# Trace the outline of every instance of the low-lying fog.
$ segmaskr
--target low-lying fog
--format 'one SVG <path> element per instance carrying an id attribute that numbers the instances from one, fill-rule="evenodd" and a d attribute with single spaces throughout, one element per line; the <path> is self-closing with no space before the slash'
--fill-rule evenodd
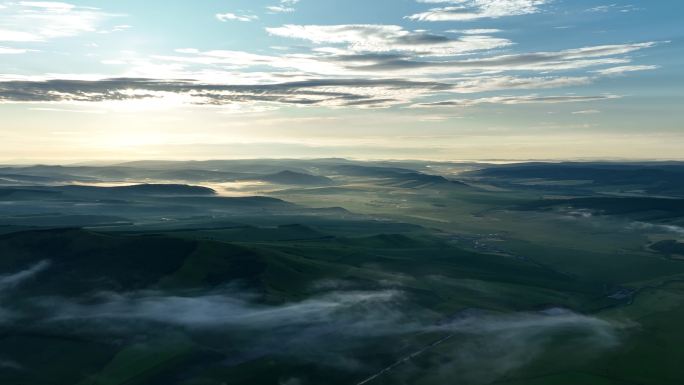
<path id="1" fill-rule="evenodd" d="M 231 346 L 232 357 L 227 364 L 269 355 L 285 355 L 289 358 L 345 369 L 372 371 L 365 363 L 355 358 L 355 351 L 375 343 L 433 332 L 437 340 L 449 335 L 448 341 L 436 348 L 450 359 L 435 361 L 432 375 L 439 376 L 456 369 L 467 383 L 486 383 L 539 358 L 550 348 L 565 347 L 588 355 L 616 347 L 619 343 L 621 331 L 629 323 L 617 323 L 557 308 L 535 312 L 497 313 L 472 309 L 445 317 L 412 303 L 410 295 L 399 288 L 368 291 L 335 288 L 321 289 L 322 285 L 308 298 L 295 302 L 266 305 L 257 295 L 230 288 L 208 292 L 200 291 L 173 293 L 154 291 L 115 293 L 109 292 L 76 298 L 55 297 L 23 298 L 18 306 L 9 299 L 12 292 L 28 286 L 42 274 L 50 274 L 50 261 L 42 261 L 21 271 L 0 277 L 0 320 L 5 326 L 20 323 L 26 328 L 58 330 L 68 335 L 87 335 L 106 339 L 137 338 L 141 335 L 155 335 L 176 331 L 223 336 L 237 342 Z M 6 366 L 30 368 L 31 362 L 14 362 L 11 357 L 2 357 Z M 403 362 L 394 370 L 411 372 L 411 363 Z M 429 350 L 417 344 L 415 350 L 420 353 Z"/>

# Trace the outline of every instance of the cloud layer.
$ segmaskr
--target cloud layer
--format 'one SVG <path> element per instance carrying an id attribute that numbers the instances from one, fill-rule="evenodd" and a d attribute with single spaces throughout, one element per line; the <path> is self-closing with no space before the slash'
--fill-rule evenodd
<path id="1" fill-rule="evenodd" d="M 450 38 L 443 35 L 434 34 L 424 31 L 408 31 L 396 25 L 285 25 L 277 28 L 267 28 L 268 32 L 273 35 L 290 38 L 307 40 L 317 44 L 345 44 L 344 50 L 329 50 L 336 53 L 377 52 L 409 52 L 419 55 L 447 56 L 482 50 L 501 48 L 512 44 L 509 40 L 479 34 L 475 36 L 467 35 L 460 38 Z"/>
<path id="2" fill-rule="evenodd" d="M 469 383 L 486 383 L 532 361 L 554 346 L 582 348 L 586 354 L 612 348 L 618 345 L 621 325 L 562 309 L 551 309 L 540 312 L 497 313 L 470 309 L 456 314 L 446 319 L 410 303 L 405 293 L 396 290 L 362 291 L 349 290 L 320 293 L 302 301 L 273 305 L 258 304 L 253 296 L 240 292 L 188 293 L 184 295 L 170 295 L 157 292 L 118 293 L 104 293 L 92 298 L 73 299 L 59 298 L 45 298 L 35 303 L 43 315 L 43 325 L 71 328 L 87 334 L 89 330 L 125 337 L 138 334 L 163 333 L 170 327 L 180 328 L 187 333 L 194 333 L 242 336 L 247 340 L 231 349 L 233 364 L 265 356 L 285 355 L 291 360 L 301 360 L 348 370 L 370 369 L 367 364 L 356 360 L 354 352 L 386 338 L 400 338 L 415 334 L 437 333 L 453 360 L 433 362 L 432 376 L 442 372 L 457 373 Z M 412 369 L 409 360 L 400 359 L 391 372 L 377 367 L 378 374 L 386 375 Z M 410 356 L 429 355 L 432 345 L 424 346 L 417 345 Z"/>
<path id="3" fill-rule="evenodd" d="M 506 32 L 496 28 L 467 28 L 436 31 L 395 24 L 290 24 L 267 26 L 263 32 L 276 41 L 278 49 L 249 51 L 221 49 L 179 48 L 170 53 L 141 54 L 131 51 L 102 58 L 99 64 L 113 69 L 110 74 L 61 75 L 57 73 L 41 74 L 0 74 L 0 103 L 99 103 L 104 109 L 109 105 L 135 102 L 140 106 L 224 106 L 241 109 L 315 106 L 336 108 L 439 107 L 458 107 L 487 104 L 517 104 L 616 100 L 610 91 L 583 95 L 575 90 L 558 91 L 594 83 L 605 77 L 659 69 L 657 65 L 633 63 L 633 54 L 657 46 L 655 41 L 603 44 L 539 51 L 516 50 L 518 42 L 504 36 Z M 0 25 L 0 55 L 16 57 L 33 50 L 11 45 L 35 43 L 92 32 L 107 33 L 131 28 L 127 24 L 102 29 L 103 22 L 116 16 L 99 9 L 58 2 L 5 2 Z M 529 15 L 545 11 L 551 0 L 419 0 L 429 10 L 406 17 L 408 26 L 418 21 L 464 21 Z M 267 14 L 294 12 L 299 0 L 279 0 L 259 10 L 232 10 L 214 15 L 220 22 L 252 22 Z M 548 94 L 510 95 L 513 90 L 556 90 Z M 467 99 L 453 94 L 490 93 Z"/>
<path id="4" fill-rule="evenodd" d="M 540 89 L 585 84 L 592 80 L 588 78 L 558 78 L 479 77 L 454 80 L 449 83 L 430 81 L 414 81 L 388 78 L 384 79 L 318 79 L 270 84 L 236 85 L 209 84 L 183 80 L 170 80 L 135 78 L 87 80 L 71 80 L 59 79 L 39 81 L 10 81 L 0 82 L 0 103 L 68 103 L 75 104 L 86 103 L 166 100 L 170 103 L 180 100 L 183 104 L 203 106 L 221 106 L 239 104 L 266 104 L 277 106 L 378 107 L 409 105 L 415 100 L 437 94 L 465 94 L 505 89 Z M 530 95 L 451 100 L 416 104 L 421 107 L 469 106 L 486 103 L 514 104 L 576 102 L 615 99 L 618 95 L 580 96 L 576 95 L 560 96 L 548 96 Z"/>

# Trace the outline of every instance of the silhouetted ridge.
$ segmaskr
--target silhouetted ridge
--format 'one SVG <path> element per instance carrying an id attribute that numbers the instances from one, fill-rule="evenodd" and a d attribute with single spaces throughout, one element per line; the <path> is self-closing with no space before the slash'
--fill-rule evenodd
<path id="1" fill-rule="evenodd" d="M 215 195 L 216 191 L 210 188 L 201 186 L 195 186 L 179 184 L 140 184 L 138 185 L 109 187 L 89 186 L 81 186 L 75 185 L 65 186 L 62 188 L 69 190 L 74 190 L 88 192 L 105 192 L 133 194 L 168 195 Z"/>

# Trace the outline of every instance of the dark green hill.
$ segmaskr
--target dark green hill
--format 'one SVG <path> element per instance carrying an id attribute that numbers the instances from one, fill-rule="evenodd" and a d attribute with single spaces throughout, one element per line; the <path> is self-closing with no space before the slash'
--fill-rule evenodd
<path id="1" fill-rule="evenodd" d="M 62 195 L 62 193 L 58 191 L 53 191 L 40 188 L 0 188 L 0 200 L 34 200 L 39 201 L 45 199 L 52 199 L 58 197 Z"/>
<path id="2" fill-rule="evenodd" d="M 194 186 L 179 184 L 136 184 L 138 185 L 107 187 L 81 186 L 77 185 L 65 186 L 60 189 L 71 192 L 99 193 L 108 194 L 155 195 L 215 195 L 216 193 L 213 189 L 200 186 Z"/>
<path id="3" fill-rule="evenodd" d="M 665 164 L 655 163 L 575 163 L 570 162 L 557 164 L 545 163 L 531 163 L 491 166 L 468 174 L 473 176 L 492 178 L 515 179 L 577 180 L 587 180 L 592 182 L 596 185 L 623 186 L 638 186 L 642 190 L 655 194 L 673 194 L 680 195 L 684 194 L 684 165 L 680 163 Z"/>
<path id="4" fill-rule="evenodd" d="M 379 167 L 348 165 L 333 167 L 333 170 L 340 175 L 373 178 L 387 179 L 387 184 L 402 188 L 417 188 L 430 185 L 435 186 L 466 186 L 464 182 L 450 180 L 440 175 L 431 175 L 409 169 L 390 167 Z"/>
<path id="5" fill-rule="evenodd" d="M 16 271 L 41 261 L 49 261 L 51 265 L 49 271 L 26 288 L 33 294 L 52 295 L 77 295 L 83 293 L 113 290 L 138 290 L 150 287 L 163 277 L 179 269 L 188 255 L 197 247 L 195 242 L 164 237 L 146 236 L 118 237 L 90 232 L 77 229 L 30 231 L 5 235 L 0 237 L 0 254 L 4 256 L 0 262 L 0 271 L 7 272 Z"/>
<path id="6" fill-rule="evenodd" d="M 646 218 L 657 219 L 674 218 L 684 216 L 684 199 L 655 198 L 641 197 L 590 197 L 586 198 L 562 199 L 550 199 L 537 201 L 528 203 L 523 207 L 532 209 L 547 208 L 561 208 L 565 207 L 570 208 L 591 210 L 597 214 L 614 215 L 638 216 Z"/>
<path id="7" fill-rule="evenodd" d="M 330 237 L 308 226 L 292 225 L 269 228 L 249 228 L 164 234 L 112 234 L 73 229 L 17 232 L 0 236 L 0 280 L 21 282 L 0 298 L 0 309 L 16 316 L 0 326 L 0 357 L 13 357 L 30 370 L 0 371 L 0 384 L 196 384 L 247 383 L 274 383 L 280 376 L 300 370 L 316 383 L 351 384 L 441 337 L 439 333 L 404 333 L 376 336 L 370 331 L 378 324 L 366 314 L 378 314 L 390 320 L 405 310 L 409 323 L 425 318 L 431 323 L 472 307 L 502 311 L 574 305 L 602 295 L 603 286 L 581 281 L 522 260 L 462 250 L 427 236 L 384 234 L 352 238 Z M 369 369 L 342 369 L 332 365 L 339 375 L 328 383 L 328 364 L 319 365 L 318 357 L 331 349 L 369 364 Z M 377 295 L 398 297 L 376 305 L 366 299 Z M 237 328 L 221 319 L 237 317 L 247 328 Z M 196 320 L 215 327 L 194 326 Z M 271 316 L 283 323 L 268 323 Z M 223 233 L 232 243 L 220 240 Z M 337 332 L 352 328 L 349 334 Z"/>
<path id="8" fill-rule="evenodd" d="M 367 247 L 372 248 L 382 248 L 409 249 L 429 246 L 426 242 L 401 234 L 380 234 L 372 236 L 349 239 L 342 239 L 340 242 L 350 245 Z"/>
<path id="9" fill-rule="evenodd" d="M 665 241 L 660 241 L 650 245 L 650 248 L 661 253 L 669 255 L 676 255 L 684 257 L 684 242 L 680 242 L 676 240 L 663 240 Z"/>

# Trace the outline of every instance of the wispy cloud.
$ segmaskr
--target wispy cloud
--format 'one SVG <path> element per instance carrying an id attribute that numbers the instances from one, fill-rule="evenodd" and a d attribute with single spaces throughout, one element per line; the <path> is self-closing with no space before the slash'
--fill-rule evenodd
<path id="1" fill-rule="evenodd" d="M 272 13 L 290 13 L 295 11 L 294 5 L 296 5 L 301 0 L 280 0 L 279 4 L 267 6 L 266 9 Z"/>
<path id="2" fill-rule="evenodd" d="M 31 50 L 21 48 L 17 48 L 5 47 L 0 46 L 0 54 L 23 54 L 28 52 Z"/>
<path id="3" fill-rule="evenodd" d="M 105 29 L 97 31 L 98 33 L 103 34 L 107 34 L 112 33 L 125 31 L 134 28 L 130 25 L 117 25 L 115 26 L 114 26 L 110 29 Z"/>
<path id="4" fill-rule="evenodd" d="M 25 369 L 23 366 L 15 361 L 9 360 L 4 360 L 0 359 L 0 369 L 5 369 L 17 371 L 20 371 Z"/>
<path id="5" fill-rule="evenodd" d="M 48 269 L 51 265 L 51 261 L 43 260 L 23 270 L 17 272 L 1 275 L 0 276 L 0 301 L 3 300 L 7 293 L 8 292 L 21 286 L 32 280 L 41 273 Z M 0 324 L 2 324 L 16 320 L 19 315 L 16 311 L 4 307 L 0 305 Z M 0 358 L 0 369 L 2 366 L 2 361 Z"/>
<path id="6" fill-rule="evenodd" d="M 632 65 L 628 66 L 619 66 L 593 71 L 602 75 L 622 75 L 628 72 L 643 71 L 650 70 L 654 70 L 660 68 L 660 66 L 654 65 Z"/>
<path id="7" fill-rule="evenodd" d="M 0 103 L 67 103 L 71 104 L 137 101 L 164 101 L 176 107 L 178 102 L 189 105 L 210 106 L 253 105 L 258 104 L 274 106 L 307 106 L 375 108 L 409 104 L 420 98 L 448 94 L 466 94 L 491 91 L 518 89 L 542 89 L 581 85 L 591 82 L 591 77 L 548 77 L 522 78 L 507 76 L 482 77 L 448 79 L 449 82 L 427 81 L 413 81 L 393 78 L 377 79 L 352 78 L 342 79 L 312 79 L 299 81 L 263 84 L 228 85 L 175 80 L 122 78 L 118 79 L 76 80 L 60 79 L 0 81 Z M 500 99 L 502 103 L 513 104 L 514 100 Z M 439 106 L 439 103 L 423 105 Z"/>
<path id="8" fill-rule="evenodd" d="M 273 35 L 290 38 L 307 40 L 317 44 L 345 44 L 345 51 L 331 51 L 336 53 L 351 52 L 389 52 L 393 51 L 410 52 L 421 55 L 453 55 L 482 50 L 487 50 L 504 47 L 512 44 L 508 39 L 485 36 L 466 36 L 459 38 L 452 38 L 423 31 L 408 31 L 400 26 L 394 25 L 285 25 L 281 27 L 267 28 L 268 32 Z"/>
<path id="9" fill-rule="evenodd" d="M 61 2 L 41 2 L 21 1 L 7 3 L 0 18 L 0 41 L 25 42 L 38 42 L 58 38 L 74 36 L 90 32 L 96 32 L 105 21 L 116 16 L 91 7 L 83 7 Z"/>
<path id="10" fill-rule="evenodd" d="M 104 319 L 141 320 L 197 328 L 236 327 L 259 330 L 292 326 L 304 326 L 308 324 L 331 322 L 335 316 L 355 308 L 371 310 L 373 305 L 379 306 L 385 303 L 390 303 L 400 294 L 394 291 L 364 292 L 351 292 L 332 293 L 299 302 L 277 306 L 260 306 L 249 302 L 245 296 L 238 293 L 220 293 L 201 296 L 168 296 L 151 293 L 144 293 L 124 295 L 114 294 L 106 294 L 101 297 L 98 304 L 92 305 L 54 301 L 44 305 L 55 310 L 53 321 L 62 321 L 76 319 Z"/>
<path id="11" fill-rule="evenodd" d="M 509 16 L 516 16 L 536 13 L 540 11 L 540 6 L 550 2 L 550 0 L 418 0 L 419 3 L 436 4 L 444 4 L 445 6 L 430 9 L 427 11 L 411 15 L 406 18 L 417 21 L 467 21 L 485 18 L 497 18 Z"/>
<path id="12" fill-rule="evenodd" d="M 597 6 L 587 9 L 586 12 L 601 13 L 605 13 L 613 11 L 624 13 L 632 12 L 640 9 L 633 5 L 624 5 L 613 3 L 612 4 L 602 5 Z"/>
<path id="13" fill-rule="evenodd" d="M 12 81 L 0 82 L 0 102 L 11 103 L 76 103 L 141 101 L 150 100 L 165 100 L 172 105 L 177 105 L 173 101 L 191 105 L 219 106 L 224 105 L 261 103 L 296 106 L 363 107 L 384 107 L 392 105 L 409 103 L 413 98 L 434 92 L 450 90 L 453 86 L 436 82 L 424 82 L 394 79 L 380 79 L 376 80 L 362 79 L 321 79 L 286 83 L 255 85 L 233 85 L 205 84 L 187 81 L 178 81 L 143 79 L 105 79 L 93 81 L 56 79 L 44 81 Z"/>
<path id="14" fill-rule="evenodd" d="M 657 42 L 646 42 L 643 43 L 591 46 L 552 52 L 539 52 L 503 55 L 472 59 L 437 61 L 416 60 L 405 56 L 379 56 L 369 57 L 364 60 L 350 61 L 348 66 L 358 70 L 381 71 L 428 70 L 432 72 L 442 72 L 485 71 L 495 70 L 502 71 L 563 71 L 604 65 L 628 63 L 630 59 L 617 56 L 655 46 Z"/>
<path id="15" fill-rule="evenodd" d="M 216 14 L 216 18 L 220 21 L 224 22 L 231 21 L 249 22 L 254 21 L 259 19 L 258 15 L 248 14 L 238 14 L 227 12 L 229 13 L 222 13 Z"/>
<path id="16" fill-rule="evenodd" d="M 148 334 L 166 328 L 149 328 L 150 324 L 179 326 L 187 332 L 218 333 L 226 334 L 252 332 L 250 343 L 238 348 L 237 360 L 247 360 L 272 355 L 286 354 L 290 358 L 314 362 L 320 365 L 357 369 L 366 365 L 355 359 L 354 351 L 361 347 L 368 347 L 372 337 L 397 337 L 419 333 L 439 333 L 445 342 L 454 334 L 462 336 L 457 344 L 446 343 L 439 349 L 446 349 L 455 359 L 449 362 L 431 363 L 438 370 L 442 364 L 463 365 L 463 370 L 455 370 L 463 376 L 486 376 L 487 380 L 493 380 L 531 361 L 556 343 L 566 347 L 584 346 L 590 352 L 601 352 L 620 344 L 618 331 L 626 325 L 574 313 L 564 309 L 553 309 L 537 312 L 515 312 L 506 314 L 486 311 L 465 311 L 446 319 L 431 311 L 411 304 L 403 292 L 396 290 L 362 291 L 325 291 L 300 301 L 273 305 L 260 304 L 251 296 L 236 292 L 194 293 L 175 296 L 152 292 L 118 294 L 112 293 L 82 299 L 46 298 L 36 302 L 46 324 L 78 322 L 81 328 L 96 327 L 99 333 L 115 333 L 121 336 L 134 335 L 141 330 Z M 415 355 L 420 355 L 424 348 L 416 347 Z"/>
<path id="17" fill-rule="evenodd" d="M 475 35 L 490 34 L 502 32 L 501 30 L 497 29 L 464 29 L 462 30 L 448 30 L 445 32 L 450 33 L 455 33 L 471 35 Z"/>
<path id="18" fill-rule="evenodd" d="M 0 275 L 0 293 L 5 290 L 14 288 L 33 278 L 40 273 L 46 270 L 50 267 L 51 263 L 48 261 L 42 261 L 24 270 L 16 273 L 4 275 Z"/>
<path id="19" fill-rule="evenodd" d="M 571 95 L 551 96 L 525 95 L 523 96 L 501 96 L 472 99 L 462 99 L 418 104 L 413 107 L 468 107 L 483 104 L 499 104 L 506 105 L 529 104 L 553 104 L 562 103 L 583 102 L 607 100 L 621 98 L 617 95 L 607 95 L 585 96 Z"/>
<path id="20" fill-rule="evenodd" d="M 654 42 L 586 47 L 561 51 L 503 55 L 468 59 L 442 60 L 428 60 L 412 50 L 430 50 L 455 49 L 461 41 L 437 35 L 425 35 L 421 32 L 408 32 L 400 28 L 378 29 L 374 26 L 368 29 L 379 35 L 387 34 L 391 37 L 376 38 L 387 45 L 374 45 L 375 38 L 359 37 L 357 25 L 336 37 L 342 45 L 341 52 L 314 52 L 305 54 L 262 55 L 239 51 L 202 51 L 195 49 L 183 49 L 171 56 L 155 56 L 151 59 L 116 62 L 134 67 L 128 78 L 108 78 L 100 76 L 70 76 L 34 77 L 5 75 L 0 78 L 0 103 L 118 103 L 135 101 L 143 105 L 153 101 L 171 106 L 193 105 L 216 106 L 266 104 L 272 106 L 376 107 L 384 107 L 415 104 L 422 98 L 437 96 L 448 104 L 452 101 L 447 94 L 526 89 L 547 89 L 577 86 L 592 83 L 597 77 L 620 71 L 604 70 L 591 76 L 544 76 L 522 77 L 501 73 L 527 71 L 560 72 L 604 65 L 630 63 L 622 55 L 654 46 Z M 300 29 L 285 28 L 277 33 L 299 35 Z M 394 47 L 392 52 L 374 52 L 369 50 L 383 50 Z M 504 99 L 498 101 L 514 105 L 514 100 Z M 189 70 L 198 66 L 208 68 L 200 71 Z M 334 33 L 324 28 L 321 35 Z M 418 80 L 398 80 L 418 76 Z M 311 40 L 320 39 L 312 33 Z M 352 52 L 353 49 L 370 51 Z"/>

